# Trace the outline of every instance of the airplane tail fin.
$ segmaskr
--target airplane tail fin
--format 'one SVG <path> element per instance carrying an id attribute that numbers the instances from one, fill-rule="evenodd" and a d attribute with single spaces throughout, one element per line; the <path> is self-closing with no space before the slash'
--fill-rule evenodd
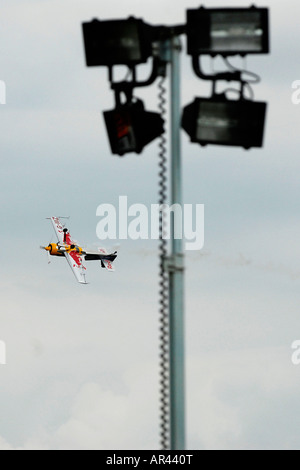
<path id="1" fill-rule="evenodd" d="M 107 269 L 109 272 L 113 272 L 115 271 L 115 267 L 113 265 L 112 261 L 106 259 L 102 259 L 101 261 L 101 265 L 102 267 Z"/>

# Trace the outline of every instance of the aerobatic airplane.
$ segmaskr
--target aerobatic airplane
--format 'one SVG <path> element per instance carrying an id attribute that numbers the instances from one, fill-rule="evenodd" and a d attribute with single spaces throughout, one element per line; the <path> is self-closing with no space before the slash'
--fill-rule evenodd
<path id="1" fill-rule="evenodd" d="M 48 253 L 50 263 L 50 256 L 64 256 L 67 260 L 78 282 L 82 284 L 87 284 L 86 279 L 86 268 L 83 261 L 100 260 L 102 268 L 106 268 L 110 272 L 114 271 L 113 261 L 117 258 L 117 252 L 109 253 L 103 248 L 98 248 L 97 251 L 88 251 L 80 247 L 77 242 L 73 241 L 67 227 L 66 229 L 59 217 L 50 217 L 51 221 L 59 243 L 51 243 L 47 246 L 42 246 L 39 248 L 46 250 Z"/>

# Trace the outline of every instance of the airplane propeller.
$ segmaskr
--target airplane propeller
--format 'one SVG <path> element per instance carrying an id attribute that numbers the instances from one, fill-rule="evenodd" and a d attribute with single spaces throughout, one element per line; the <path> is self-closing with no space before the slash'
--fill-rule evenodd
<path id="1" fill-rule="evenodd" d="M 48 263 L 49 264 L 51 263 L 50 250 L 48 245 L 48 247 L 42 246 L 40 246 L 40 249 L 47 251 Z"/>

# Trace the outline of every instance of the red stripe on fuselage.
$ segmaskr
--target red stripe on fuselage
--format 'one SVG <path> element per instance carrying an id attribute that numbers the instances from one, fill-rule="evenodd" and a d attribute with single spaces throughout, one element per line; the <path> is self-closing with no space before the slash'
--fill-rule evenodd
<path id="1" fill-rule="evenodd" d="M 70 235 L 68 232 L 65 236 L 65 243 L 69 245 L 71 245 L 75 244 L 72 240 Z"/>
<path id="2" fill-rule="evenodd" d="M 77 265 L 80 266 L 82 265 L 82 260 L 80 255 L 75 251 L 70 251 L 69 254 Z M 75 245 L 75 243 L 73 242 L 69 233 L 66 233 L 65 238 L 65 243 L 68 245 Z"/>

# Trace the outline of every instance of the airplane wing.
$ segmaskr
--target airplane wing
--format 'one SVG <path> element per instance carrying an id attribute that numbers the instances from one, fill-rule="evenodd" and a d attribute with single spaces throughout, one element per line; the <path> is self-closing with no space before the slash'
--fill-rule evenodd
<path id="1" fill-rule="evenodd" d="M 65 256 L 76 278 L 79 283 L 83 284 L 87 284 L 86 277 L 86 269 L 83 263 L 83 261 L 82 256 L 81 256 L 76 252 L 72 251 L 68 253 L 64 253 Z"/>
<path id="2" fill-rule="evenodd" d="M 50 219 L 52 223 L 54 230 L 57 236 L 59 242 L 62 243 L 64 242 L 64 235 L 63 228 L 64 228 L 59 218 L 55 217 L 51 217 Z"/>
<path id="3" fill-rule="evenodd" d="M 87 284 L 86 279 L 86 269 L 83 263 L 83 258 L 80 254 L 75 251 L 70 251 L 69 253 L 65 252 L 64 254 L 78 282 L 82 284 Z M 52 223 L 55 232 L 57 236 L 58 242 L 63 243 L 67 243 L 65 244 L 71 245 L 75 244 L 72 239 L 69 233 L 64 233 L 64 227 L 59 218 L 60 217 L 51 217 L 50 219 Z"/>

